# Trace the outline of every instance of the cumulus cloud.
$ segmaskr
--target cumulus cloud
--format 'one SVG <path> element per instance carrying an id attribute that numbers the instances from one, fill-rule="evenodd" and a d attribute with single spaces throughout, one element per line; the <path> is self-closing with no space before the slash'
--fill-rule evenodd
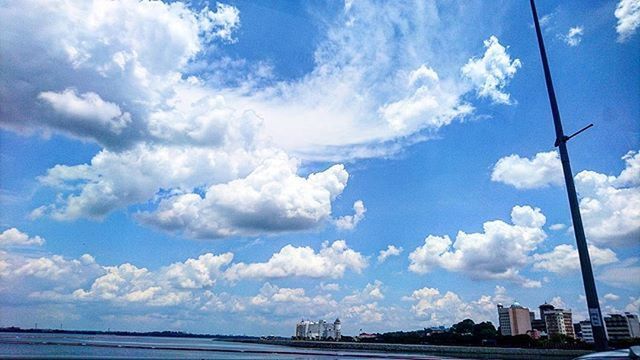
<path id="1" fill-rule="evenodd" d="M 75 131 L 81 132 L 85 131 L 90 134 L 105 131 L 116 134 L 120 134 L 125 127 L 131 122 L 131 115 L 126 112 L 123 113 L 118 105 L 104 100 L 96 93 L 90 92 L 78 95 L 74 89 L 67 89 L 60 93 L 49 91 L 43 92 L 38 95 L 38 98 L 46 102 L 58 113 L 64 116 L 65 126 L 72 126 Z"/>
<path id="2" fill-rule="evenodd" d="M 425 240 L 423 245 L 417 248 L 409 255 L 410 263 L 409 270 L 419 274 L 428 273 L 438 266 L 450 271 L 463 272 L 474 279 L 502 279 L 512 281 L 526 287 L 541 287 L 541 282 L 527 279 L 520 274 L 520 269 L 527 265 L 530 255 L 547 236 L 543 229 L 546 219 L 539 208 L 533 208 L 529 206 L 516 206 L 512 209 L 511 216 L 512 225 L 500 220 L 488 221 L 483 224 L 484 232 L 468 234 L 459 230 L 454 243 L 447 235 L 441 236 L 429 235 Z"/>
<path id="3" fill-rule="evenodd" d="M 513 186 L 518 189 L 530 189 L 563 184 L 563 175 L 561 163 L 557 151 L 537 153 L 532 159 L 523 158 L 516 154 L 513 154 L 499 159 L 492 169 L 491 180 L 497 182 L 501 182 Z"/>
<path id="4" fill-rule="evenodd" d="M 506 295 L 506 288 L 497 285 L 493 296 L 483 295 L 475 301 L 465 302 L 457 293 L 448 290 L 444 294 L 437 288 L 426 287 L 416 290 L 409 296 L 404 297 L 403 300 L 413 302 L 411 310 L 418 318 L 425 320 L 431 325 L 449 325 L 465 319 L 470 318 L 477 322 L 486 321 L 495 321 L 495 307 L 497 303 L 507 303 L 513 300 Z"/>
<path id="5" fill-rule="evenodd" d="M 604 245 L 635 245 L 640 236 L 640 155 L 637 151 L 630 151 L 622 157 L 625 163 L 625 167 L 618 176 L 612 176 L 588 170 L 579 172 L 574 178 L 577 191 L 580 197 L 580 206 L 587 238 L 595 244 Z M 517 155 L 511 155 L 500 159 L 494 167 L 491 180 L 505 183 L 520 189 L 530 189 L 543 187 L 551 185 L 560 185 L 562 181 L 561 164 L 556 151 L 535 154 L 533 159 L 522 158 Z"/>
<path id="6" fill-rule="evenodd" d="M 402 253 L 403 249 L 402 247 L 397 247 L 394 245 L 388 245 L 387 248 L 388 249 L 380 250 L 378 257 L 377 256 L 378 263 L 382 263 L 386 261 L 386 259 L 392 256 L 398 256 Z"/>
<path id="7" fill-rule="evenodd" d="M 0 247 L 15 246 L 40 246 L 44 244 L 45 240 L 39 236 L 35 236 L 31 237 L 27 234 L 21 231 L 16 228 L 10 228 L 0 233 Z"/>
<path id="8" fill-rule="evenodd" d="M 346 215 L 338 218 L 335 223 L 337 228 L 343 230 L 351 230 L 355 228 L 360 221 L 364 219 L 365 215 L 366 209 L 362 200 L 358 200 L 353 204 L 354 214 L 352 215 Z"/>
<path id="9" fill-rule="evenodd" d="M 331 244 L 327 242 L 323 243 L 322 248 L 317 252 L 310 247 L 296 247 L 292 245 L 285 246 L 277 253 L 273 254 L 269 260 L 265 262 L 247 263 L 234 263 L 225 273 L 225 277 L 231 281 L 235 281 L 246 278 L 279 278 L 297 276 L 315 278 L 341 278 L 347 269 L 360 273 L 368 264 L 367 259 L 361 254 L 348 247 L 344 240 L 337 240 Z"/>
<path id="10" fill-rule="evenodd" d="M 161 200 L 157 211 L 140 213 L 137 217 L 143 222 L 170 231 L 180 231 L 192 238 L 215 238 L 241 234 L 298 230 L 313 228 L 330 217 L 332 201 L 344 190 L 348 179 L 348 174 L 342 165 L 335 165 L 324 171 L 310 174 L 306 179 L 297 175 L 298 163 L 282 153 L 279 157 L 266 160 L 245 178 L 209 187 L 203 197 L 196 193 L 181 194 Z"/>
<path id="11" fill-rule="evenodd" d="M 516 58 L 512 60 L 505 47 L 499 43 L 498 37 L 492 36 L 487 40 L 483 42 L 486 50 L 482 58 L 474 58 L 469 60 L 461 69 L 462 75 L 468 79 L 474 86 L 479 97 L 486 97 L 491 99 L 493 103 L 511 104 L 510 94 L 503 91 L 508 83 L 515 75 L 518 69 L 522 65 L 520 60 Z"/>
<path id="12" fill-rule="evenodd" d="M 581 42 L 584 34 L 584 28 L 581 26 L 575 26 L 577 27 L 572 27 L 568 30 L 567 34 L 562 34 L 558 35 L 561 40 L 565 42 L 569 46 L 574 47 L 578 46 Z"/>
<path id="13" fill-rule="evenodd" d="M 93 301 L 104 300 L 119 304 L 128 303 L 138 303 L 153 306 L 173 306 L 185 303 L 192 300 L 197 296 L 194 290 L 211 288 L 222 275 L 222 268 L 227 266 L 232 260 L 234 254 L 228 253 L 217 255 L 206 253 L 196 259 L 192 258 L 163 267 L 156 271 L 152 271 L 127 263 L 116 266 L 105 266 L 105 274 L 95 279 L 88 289 L 76 289 L 70 296 L 75 300 Z"/>
<path id="14" fill-rule="evenodd" d="M 555 247 L 551 252 L 536 254 L 533 255 L 533 268 L 561 274 L 577 274 L 580 268 L 580 264 L 577 250 L 573 245 L 563 244 Z M 600 248 L 590 244 L 588 247 L 591 263 L 595 267 L 615 263 L 619 261 L 615 252 L 607 248 Z"/>
<path id="15" fill-rule="evenodd" d="M 163 97 L 171 93 L 173 86 L 182 81 L 176 75 L 213 39 L 231 40 L 231 34 L 239 24 L 237 9 L 220 3 L 214 11 L 205 8 L 200 11 L 189 9 L 184 3 L 143 2 L 126 0 L 67 3 L 57 0 L 49 0 L 44 3 L 37 1 L 8 2 L 0 10 L 0 18 L 5 25 L 1 40 L 3 53 L 13 54 L 0 60 L 3 69 L 1 95 L 4 106 L 0 111 L 0 118 L 4 127 L 26 131 L 42 128 L 94 140 L 109 147 L 123 147 L 145 136 L 144 123 L 148 111 L 161 103 Z M 39 106 L 38 97 L 57 111 L 50 112 L 48 106 Z M 44 18 L 49 19 L 45 24 L 40 21 Z M 76 88 L 80 95 L 70 88 Z"/>
<path id="16" fill-rule="evenodd" d="M 636 30 L 640 24 L 640 1 L 636 0 L 620 0 L 618 3 L 614 14 L 618 21 L 617 20 L 616 30 L 618 34 L 618 42 L 626 42 L 631 36 L 635 34 Z"/>

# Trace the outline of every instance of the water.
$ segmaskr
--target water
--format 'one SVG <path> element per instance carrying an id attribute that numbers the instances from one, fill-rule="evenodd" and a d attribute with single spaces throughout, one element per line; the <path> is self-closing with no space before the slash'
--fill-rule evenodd
<path id="1" fill-rule="evenodd" d="M 177 358 L 186 359 L 305 359 L 309 360 L 332 359 L 356 359 L 371 358 L 394 359 L 437 359 L 434 357 L 411 354 L 367 352 L 333 351 L 313 349 L 305 349 L 273 345 L 216 341 L 209 339 L 123 336 L 103 335 L 16 333 L 0 333 L 0 358 L 27 358 L 66 359 L 70 358 L 81 359 L 124 359 L 136 358 L 173 359 Z"/>

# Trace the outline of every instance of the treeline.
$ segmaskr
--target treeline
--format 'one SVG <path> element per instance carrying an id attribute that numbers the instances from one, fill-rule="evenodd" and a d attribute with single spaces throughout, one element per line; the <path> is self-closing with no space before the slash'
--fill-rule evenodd
<path id="1" fill-rule="evenodd" d="M 378 334 L 373 337 L 357 339 L 361 342 L 405 344 L 415 344 L 475 346 L 492 346 L 503 347 L 536 348 L 579 349 L 592 349 L 593 345 L 563 335 L 557 335 L 535 339 L 528 335 L 502 336 L 491 322 L 476 323 L 470 319 L 466 319 L 445 330 L 429 329 L 410 331 L 401 331 Z M 609 346 L 616 348 L 627 348 L 631 345 L 640 345 L 640 339 L 628 339 L 630 340 L 610 341 Z"/>
<path id="2" fill-rule="evenodd" d="M 172 337 L 195 338 L 204 338 L 226 340 L 252 340 L 259 339 L 259 337 L 239 335 L 223 335 L 201 334 L 196 334 L 178 331 L 159 331 L 141 332 L 119 331 L 108 331 L 86 330 L 73 330 L 51 329 L 24 329 L 17 327 L 0 327 L 0 332 L 15 333 L 41 333 L 64 334 L 98 335 L 131 336 L 160 337 Z"/>

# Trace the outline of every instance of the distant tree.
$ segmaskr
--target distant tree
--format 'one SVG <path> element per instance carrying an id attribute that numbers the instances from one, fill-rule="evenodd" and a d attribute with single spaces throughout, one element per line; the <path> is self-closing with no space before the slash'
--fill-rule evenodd
<path id="1" fill-rule="evenodd" d="M 488 322 L 483 322 L 473 325 L 472 332 L 473 336 L 482 339 L 495 339 L 498 333 L 496 329 L 492 323 L 487 321 Z"/>
<path id="2" fill-rule="evenodd" d="M 451 330 L 453 333 L 458 334 L 472 334 L 473 330 L 475 324 L 473 320 L 469 319 L 466 319 L 456 324 L 452 325 Z"/>

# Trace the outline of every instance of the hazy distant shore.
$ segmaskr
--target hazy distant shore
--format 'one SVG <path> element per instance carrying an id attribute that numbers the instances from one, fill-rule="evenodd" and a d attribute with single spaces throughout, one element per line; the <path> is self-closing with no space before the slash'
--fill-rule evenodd
<path id="1" fill-rule="evenodd" d="M 307 348 L 339 350 L 373 351 L 388 352 L 411 353 L 441 356 L 445 357 L 491 359 L 571 359 L 592 352 L 588 350 L 539 349 L 488 347 L 460 346 L 435 345 L 392 344 L 374 343 L 339 342 L 263 339 L 238 339 L 233 341 L 257 343 Z"/>

